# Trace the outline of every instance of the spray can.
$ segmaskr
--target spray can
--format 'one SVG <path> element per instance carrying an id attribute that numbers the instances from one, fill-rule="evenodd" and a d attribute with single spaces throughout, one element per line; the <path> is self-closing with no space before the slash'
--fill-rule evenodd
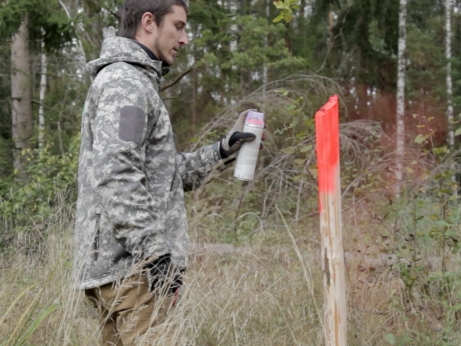
<path id="1" fill-rule="evenodd" d="M 254 111 L 250 111 L 247 115 L 245 121 L 243 132 L 255 133 L 256 137 L 253 141 L 243 143 L 238 153 L 236 164 L 234 171 L 234 177 L 240 180 L 249 181 L 253 180 L 260 148 L 260 145 L 264 128 L 264 114 Z"/>

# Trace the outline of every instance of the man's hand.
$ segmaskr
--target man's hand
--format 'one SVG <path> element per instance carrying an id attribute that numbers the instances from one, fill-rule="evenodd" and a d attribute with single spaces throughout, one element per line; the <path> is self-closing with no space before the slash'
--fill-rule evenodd
<path id="1" fill-rule="evenodd" d="M 146 267 L 148 270 L 148 279 L 151 287 L 151 291 L 156 291 L 160 294 L 175 294 L 182 284 L 182 275 L 185 270 L 180 270 L 174 269 L 172 264 L 170 255 L 164 255 L 159 258 L 153 262 L 148 264 Z"/>
<path id="2" fill-rule="evenodd" d="M 240 148 L 243 143 L 254 140 L 257 137 L 251 133 L 242 132 L 244 127 L 245 119 L 247 115 L 251 110 L 246 110 L 240 114 L 238 119 L 232 128 L 220 142 L 220 148 L 219 148 L 222 159 L 224 159 L 237 152 Z"/>

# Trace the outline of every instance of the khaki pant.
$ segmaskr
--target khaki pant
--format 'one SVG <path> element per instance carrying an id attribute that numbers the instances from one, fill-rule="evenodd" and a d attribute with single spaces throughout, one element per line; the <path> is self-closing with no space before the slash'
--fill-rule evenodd
<path id="1" fill-rule="evenodd" d="M 136 276 L 125 279 L 119 284 L 112 283 L 99 287 L 85 291 L 85 294 L 99 311 L 101 332 L 104 346 L 126 346 L 151 345 L 155 339 L 160 338 L 167 340 L 161 328 L 156 332 L 155 327 L 165 321 L 168 312 L 175 304 L 176 296 L 160 296 L 149 291 L 149 287 L 146 276 Z M 166 346 L 170 343 L 164 343 Z M 144 334 L 145 338 L 141 338 Z"/>

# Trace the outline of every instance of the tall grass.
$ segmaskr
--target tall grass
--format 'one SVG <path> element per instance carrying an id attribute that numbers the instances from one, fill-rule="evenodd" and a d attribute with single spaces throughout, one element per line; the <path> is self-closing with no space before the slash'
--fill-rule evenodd
<path id="1" fill-rule="evenodd" d="M 209 346 L 226 345 L 323 345 L 322 312 L 323 299 L 318 242 L 318 225 L 314 217 L 298 224 L 283 217 L 284 211 L 279 209 L 279 216 L 255 235 L 250 243 L 246 240 L 222 251 L 205 250 L 199 246 L 192 248 L 182 296 L 179 304 L 162 327 L 163 335 L 169 335 L 169 344 Z M 47 242 L 32 242 L 29 248 L 26 239 L 19 233 L 9 249 L 1 254 L 0 315 L 0 345 L 99 345 L 99 333 L 96 313 L 84 298 L 70 288 L 71 259 L 73 249 L 72 223 L 67 212 L 60 211 L 46 221 Z M 381 245 L 376 243 L 382 226 L 371 221 L 369 213 L 356 209 L 345 213 L 345 222 L 348 295 L 348 329 L 349 345 L 456 345 L 461 339 L 461 333 L 454 323 L 442 323 L 434 313 L 434 306 L 418 306 L 418 298 L 408 299 L 408 288 L 396 271 L 395 265 L 375 264 L 382 254 Z M 210 235 L 203 231 L 204 223 L 194 222 L 198 226 L 193 231 L 194 242 L 200 243 L 202 233 L 208 242 Z M 145 345 L 169 345 L 162 335 L 153 341 L 146 341 Z"/>
<path id="2" fill-rule="evenodd" d="M 301 263 L 294 250 L 286 246 L 270 246 L 254 245 L 244 253 L 240 252 L 220 254 L 198 250 L 190 254 L 190 262 L 180 303 L 170 316 L 164 328 L 170 328 L 168 334 L 176 340 L 173 344 L 183 345 L 305 345 L 307 340 L 316 344 L 321 343 L 322 332 L 318 308 L 321 304 L 320 286 L 316 286 L 314 296 L 308 286 L 320 280 L 318 269 L 314 264 L 307 283 L 303 267 L 313 260 L 306 251 L 305 263 Z M 70 290 L 70 258 L 72 251 L 72 234 L 70 225 L 64 230 L 57 230 L 49 225 L 47 242 L 27 254 L 22 248 L 2 256 L 0 315 L 0 345 L 98 345 L 98 329 L 96 313 L 83 297 Z M 165 341 L 160 338 L 156 344 L 163 345 Z"/>

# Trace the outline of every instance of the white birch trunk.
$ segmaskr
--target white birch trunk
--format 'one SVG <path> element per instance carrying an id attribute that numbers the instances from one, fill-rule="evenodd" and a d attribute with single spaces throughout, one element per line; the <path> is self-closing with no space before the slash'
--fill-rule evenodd
<path id="1" fill-rule="evenodd" d="M 407 0 L 399 0 L 399 30 L 398 53 L 398 69 L 397 92 L 396 128 L 396 168 L 395 172 L 397 185 L 395 191 L 398 196 L 400 193 L 400 187 L 403 175 L 403 163 L 405 147 L 405 126 L 404 122 L 405 116 L 405 84 L 406 62 L 406 28 L 407 6 Z"/>
<path id="2" fill-rule="evenodd" d="M 447 107 L 448 131 L 448 135 L 447 142 L 449 147 L 452 148 L 454 147 L 454 135 L 452 123 L 453 123 L 452 87 L 451 66 L 451 22 L 452 0 L 445 0 L 445 12 L 446 16 L 445 29 L 445 49 L 447 64 L 446 68 L 447 100 Z"/>
<path id="3" fill-rule="evenodd" d="M 28 32 L 28 21 L 26 17 L 21 24 L 17 33 L 12 37 L 11 46 L 11 86 L 12 108 L 12 131 L 14 147 L 13 149 L 14 163 L 14 168 L 17 173 L 23 172 L 23 165 L 21 159 L 21 154 L 23 150 L 30 147 L 30 140 L 33 135 L 33 117 L 31 99 L 31 86 L 30 79 L 31 73 L 30 54 L 28 44 L 29 37 Z"/>
<path id="4" fill-rule="evenodd" d="M 41 76 L 40 80 L 39 105 L 39 124 L 38 129 L 39 131 L 38 136 L 38 140 L 39 148 L 44 148 L 45 144 L 45 124 L 44 105 L 44 101 L 46 92 L 47 82 L 47 57 L 45 51 L 45 44 L 42 39 L 41 46 Z"/>

